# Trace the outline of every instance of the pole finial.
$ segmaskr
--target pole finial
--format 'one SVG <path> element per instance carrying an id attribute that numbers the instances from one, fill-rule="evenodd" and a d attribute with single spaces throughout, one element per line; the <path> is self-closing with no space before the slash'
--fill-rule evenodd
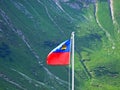
<path id="1" fill-rule="evenodd" d="M 75 34 L 74 30 L 71 34 L 71 39 L 74 38 L 74 32 Z"/>
<path id="2" fill-rule="evenodd" d="M 73 30 L 72 34 L 73 36 L 75 32 Z"/>

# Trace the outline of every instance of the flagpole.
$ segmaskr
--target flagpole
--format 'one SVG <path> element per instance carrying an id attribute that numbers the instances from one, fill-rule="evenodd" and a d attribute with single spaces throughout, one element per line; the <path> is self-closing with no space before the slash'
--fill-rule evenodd
<path id="1" fill-rule="evenodd" d="M 72 58 L 71 56 L 72 62 L 72 90 L 74 90 L 74 33 L 73 31 L 71 36 L 72 42 Z"/>

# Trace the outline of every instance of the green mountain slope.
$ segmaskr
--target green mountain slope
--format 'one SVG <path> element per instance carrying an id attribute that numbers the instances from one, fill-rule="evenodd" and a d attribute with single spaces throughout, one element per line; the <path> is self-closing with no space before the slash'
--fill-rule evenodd
<path id="1" fill-rule="evenodd" d="M 25 0 L 1 0 L 0 3 L 0 90 L 68 90 L 69 88 L 68 66 L 56 66 L 54 67 L 46 65 L 46 57 L 49 52 L 60 43 L 65 40 L 70 38 L 71 31 L 75 31 L 75 90 L 119 90 L 120 88 L 120 54 L 120 14 L 119 16 L 120 0 L 33 0 L 29 1 Z"/>

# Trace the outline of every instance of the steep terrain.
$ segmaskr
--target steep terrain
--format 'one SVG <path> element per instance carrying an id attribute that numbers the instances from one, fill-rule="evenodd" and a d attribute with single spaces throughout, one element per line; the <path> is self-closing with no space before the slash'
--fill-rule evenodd
<path id="1" fill-rule="evenodd" d="M 75 90 L 119 90 L 120 88 L 120 54 L 120 1 L 118 0 L 29 0 L 31 1 L 25 0 L 0 0 L 0 90 L 69 90 L 69 82 L 72 82 L 69 79 L 69 70 L 68 66 L 56 66 L 54 67 L 46 65 L 46 57 L 49 52 L 60 43 L 69 38 L 72 31 L 75 31 Z"/>

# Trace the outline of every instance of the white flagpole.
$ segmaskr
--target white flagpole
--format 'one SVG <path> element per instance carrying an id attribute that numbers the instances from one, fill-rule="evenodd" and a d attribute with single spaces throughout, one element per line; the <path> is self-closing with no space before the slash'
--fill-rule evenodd
<path id="1" fill-rule="evenodd" d="M 73 31 L 71 36 L 72 42 L 72 58 L 71 56 L 72 60 L 72 90 L 74 90 L 74 33 Z"/>

